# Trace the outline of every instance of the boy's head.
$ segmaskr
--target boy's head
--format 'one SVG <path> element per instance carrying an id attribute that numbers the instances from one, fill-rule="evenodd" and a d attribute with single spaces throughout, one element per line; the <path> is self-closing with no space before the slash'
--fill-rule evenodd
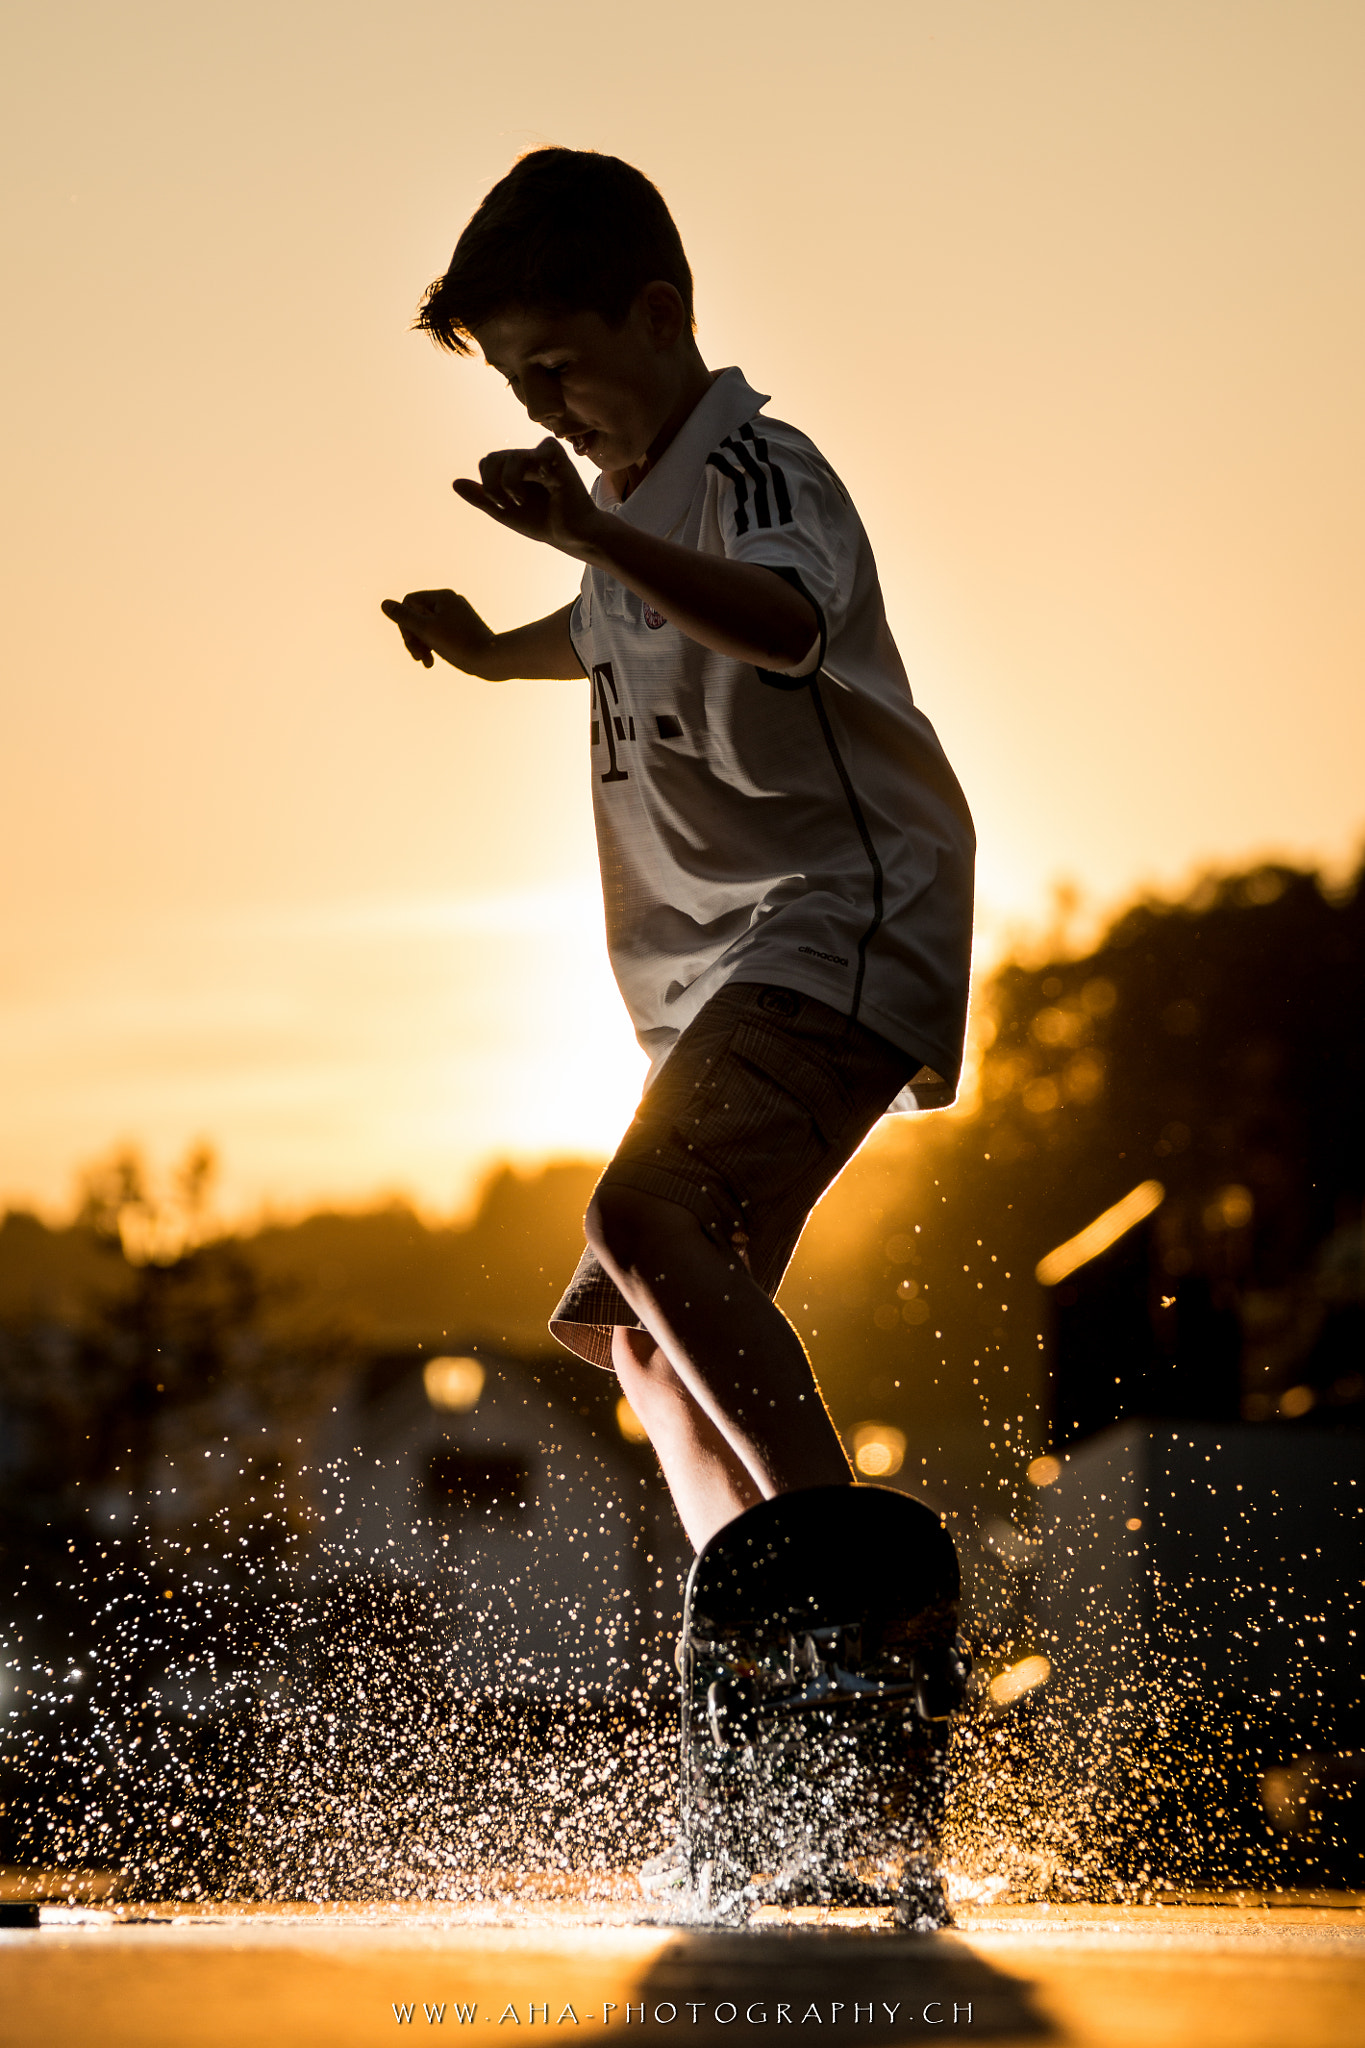
<path id="1" fill-rule="evenodd" d="M 489 192 L 460 237 L 447 272 L 428 289 L 416 324 L 450 352 L 468 354 L 476 331 L 508 312 L 596 313 L 611 328 L 622 326 L 644 287 L 658 280 L 674 286 L 692 323 L 693 281 L 677 230 L 659 192 L 639 171 L 611 155 L 554 147 L 529 153 Z"/>

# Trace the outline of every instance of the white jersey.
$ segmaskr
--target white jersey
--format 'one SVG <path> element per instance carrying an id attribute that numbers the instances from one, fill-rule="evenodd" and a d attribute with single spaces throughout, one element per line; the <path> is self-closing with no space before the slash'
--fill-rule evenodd
<path id="1" fill-rule="evenodd" d="M 888 626 L 870 543 L 841 483 L 808 438 L 760 412 L 764 401 L 733 368 L 719 375 L 645 480 L 622 502 L 604 475 L 594 485 L 597 505 L 642 530 L 687 547 L 774 569 L 801 589 L 819 616 L 819 638 L 804 662 L 785 672 L 762 670 L 702 647 L 604 571 L 588 568 L 570 620 L 572 640 L 592 684 L 593 791 L 610 960 L 653 1076 L 684 1027 L 730 978 L 793 987 L 857 1019 L 924 1064 L 898 1107 L 937 1107 L 952 1099 L 960 1066 L 968 990 L 974 836 L 965 800 L 930 724 L 917 709 Z"/>

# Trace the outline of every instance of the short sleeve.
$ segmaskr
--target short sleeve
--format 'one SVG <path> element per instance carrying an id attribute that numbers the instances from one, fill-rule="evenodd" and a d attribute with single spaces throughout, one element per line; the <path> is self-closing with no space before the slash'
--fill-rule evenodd
<path id="1" fill-rule="evenodd" d="M 851 599 L 856 556 L 848 529 L 852 509 L 840 483 L 815 449 L 787 431 L 768 434 L 762 418 L 743 424 L 721 442 L 706 459 L 716 478 L 716 512 L 726 557 L 769 568 L 799 589 L 817 613 L 819 638 L 802 661 L 772 675 L 774 680 L 801 680 L 820 669 L 829 639 L 840 630 Z"/>

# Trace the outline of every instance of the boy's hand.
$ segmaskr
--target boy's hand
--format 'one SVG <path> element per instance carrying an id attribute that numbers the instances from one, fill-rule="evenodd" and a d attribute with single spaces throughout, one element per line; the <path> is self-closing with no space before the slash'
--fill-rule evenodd
<path id="1" fill-rule="evenodd" d="M 465 673 L 478 674 L 478 660 L 495 636 L 466 600 L 449 589 L 409 593 L 402 601 L 384 600 L 380 609 L 398 626 L 410 655 L 430 669 L 434 653 Z"/>
<path id="2" fill-rule="evenodd" d="M 602 519 L 563 445 L 549 436 L 534 449 L 497 451 L 480 460 L 480 482 L 457 478 L 452 487 L 463 500 L 515 532 L 581 557 L 590 546 L 594 530 Z"/>

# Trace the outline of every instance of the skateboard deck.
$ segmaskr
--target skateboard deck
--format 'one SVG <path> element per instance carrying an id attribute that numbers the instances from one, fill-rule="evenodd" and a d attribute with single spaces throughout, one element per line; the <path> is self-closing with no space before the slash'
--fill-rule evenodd
<path id="1" fill-rule="evenodd" d="M 960 1582 L 956 1549 L 937 1513 L 888 1487 L 847 1485 L 797 1491 L 757 1505 L 720 1530 L 694 1561 L 686 1589 L 682 1642 L 682 1831 L 693 1891 L 711 1912 L 740 1918 L 753 1903 L 891 1905 L 900 1924 L 925 1927 L 947 1924 L 936 1860 L 946 1795 L 948 1727 L 969 1686 L 970 1662 L 957 1630 Z"/>

